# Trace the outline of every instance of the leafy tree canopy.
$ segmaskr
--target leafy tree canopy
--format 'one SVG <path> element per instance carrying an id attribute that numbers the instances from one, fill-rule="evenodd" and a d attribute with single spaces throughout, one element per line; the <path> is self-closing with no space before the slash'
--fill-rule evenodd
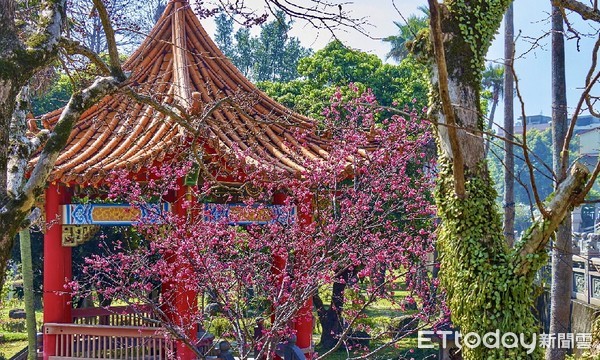
<path id="1" fill-rule="evenodd" d="M 279 83 L 268 81 L 258 83 L 259 88 L 278 101 L 285 105 L 311 117 L 320 118 L 323 106 L 328 103 L 332 94 L 340 87 L 344 95 L 353 93 L 344 88 L 350 83 L 362 89 L 370 88 L 383 106 L 390 106 L 394 104 L 401 106 L 413 104 L 413 99 L 417 99 L 416 106 L 425 106 L 427 97 L 428 85 L 427 72 L 423 65 L 419 64 L 413 57 L 409 56 L 397 65 L 385 64 L 375 55 L 346 47 L 340 41 L 332 41 L 324 49 L 317 51 L 314 55 L 301 59 L 298 65 L 298 72 L 302 79 Z"/>
<path id="2" fill-rule="evenodd" d="M 226 14 L 222 13 L 216 19 L 216 26 L 215 41 L 222 51 L 246 77 L 255 82 L 262 81 L 290 81 L 299 77 L 297 66 L 300 59 L 311 54 L 310 49 L 304 48 L 298 39 L 289 35 L 293 21 L 286 16 L 284 12 L 280 11 L 275 13 L 275 19 L 261 26 L 261 30 L 259 36 L 252 36 L 248 28 L 240 28 L 233 34 L 234 19 Z"/>
<path id="3" fill-rule="evenodd" d="M 541 197 L 546 198 L 554 191 L 552 167 L 552 137 L 551 128 L 542 131 L 535 129 L 527 130 L 527 145 L 530 150 L 530 154 L 535 180 L 535 184 Z M 535 202 L 533 198 L 532 187 L 529 173 L 529 169 L 524 159 L 522 147 L 515 147 L 515 202 L 523 209 L 517 210 L 522 212 L 523 216 L 517 216 L 516 223 L 516 229 L 522 231 L 526 229 L 531 219 L 531 209 L 535 208 Z M 503 142 L 500 140 L 495 140 L 490 147 L 490 151 L 488 155 L 488 160 L 491 174 L 499 194 L 503 194 L 503 164 L 500 159 L 503 157 Z M 577 146 L 574 142 L 571 146 L 571 153 L 577 154 Z"/>

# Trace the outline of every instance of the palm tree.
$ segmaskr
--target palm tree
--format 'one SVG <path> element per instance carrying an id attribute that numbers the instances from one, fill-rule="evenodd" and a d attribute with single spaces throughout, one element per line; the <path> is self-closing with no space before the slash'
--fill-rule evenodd
<path id="1" fill-rule="evenodd" d="M 413 41 L 414 41 L 419 31 L 428 27 L 429 25 L 429 8 L 421 6 L 419 10 L 425 14 L 422 16 L 412 15 L 405 19 L 404 23 L 396 21 L 394 23 L 398 29 L 398 35 L 392 35 L 385 38 L 382 40 L 391 44 L 391 49 L 386 56 L 386 60 L 390 58 L 397 62 L 402 61 L 409 53 L 408 45 Z"/>

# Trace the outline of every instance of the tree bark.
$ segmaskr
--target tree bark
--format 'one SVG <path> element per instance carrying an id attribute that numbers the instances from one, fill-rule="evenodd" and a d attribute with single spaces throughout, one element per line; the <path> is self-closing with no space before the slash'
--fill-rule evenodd
<path id="1" fill-rule="evenodd" d="M 514 83 L 513 69 L 514 41 L 513 4 L 511 4 L 508 9 L 505 15 L 505 22 L 504 55 L 505 59 L 504 80 L 504 87 L 505 91 L 504 102 L 504 123 L 505 137 L 512 141 L 514 133 L 514 111 L 513 107 L 514 97 L 513 91 Z M 504 207 L 504 236 L 509 247 L 513 246 L 515 241 L 514 230 L 515 217 L 514 172 L 514 147 L 512 142 L 508 141 L 504 143 L 505 148 L 504 165 L 504 195 L 503 199 Z"/>
<path id="2" fill-rule="evenodd" d="M 33 284 L 33 274 L 31 250 L 31 241 L 29 229 L 21 230 L 19 234 L 20 240 L 20 248 L 23 278 L 24 298 L 25 302 L 26 322 L 28 345 L 28 360 L 36 360 L 37 356 L 37 334 Z"/>
<path id="3" fill-rule="evenodd" d="M 567 110 L 565 63 L 565 51 L 564 46 L 563 19 L 560 10 L 552 5 L 552 98 L 553 102 L 552 111 L 553 166 L 553 170 L 557 178 L 557 185 L 565 179 L 566 175 L 563 170 L 566 164 L 562 164 L 562 158 L 561 154 L 569 126 Z M 570 326 L 570 306 L 572 287 L 572 246 L 570 210 L 556 232 L 552 255 L 552 283 L 551 287 L 550 332 L 557 338 L 559 333 L 568 333 Z M 564 360 L 568 350 L 558 346 L 553 346 L 546 349 L 546 360 Z"/>
<path id="4" fill-rule="evenodd" d="M 334 348 L 337 344 L 340 336 L 344 331 L 342 311 L 343 311 L 345 301 L 344 294 L 347 282 L 351 280 L 353 273 L 352 271 L 346 270 L 341 276 L 342 281 L 335 281 L 332 287 L 332 297 L 330 305 L 326 308 L 321 298 L 317 295 L 314 296 L 313 301 L 322 329 L 320 345 L 324 351 Z"/>

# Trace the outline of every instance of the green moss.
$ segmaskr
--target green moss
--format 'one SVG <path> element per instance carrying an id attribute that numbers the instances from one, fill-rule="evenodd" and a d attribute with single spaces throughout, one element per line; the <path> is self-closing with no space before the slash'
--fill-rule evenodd
<path id="1" fill-rule="evenodd" d="M 48 41 L 51 35 L 45 32 L 47 28 L 51 25 L 54 20 L 54 16 L 41 16 L 38 20 L 36 25 L 41 31 L 36 33 L 32 35 L 27 39 L 26 44 L 29 48 L 35 49 L 39 48 Z M 44 6 L 39 10 L 40 15 L 44 13 L 44 11 L 56 9 L 54 10 L 59 11 L 64 19 L 65 14 L 64 7 L 61 0 L 49 0 L 44 2 L 40 5 Z"/>
<path id="2" fill-rule="evenodd" d="M 44 34 L 40 33 L 36 33 L 32 35 L 27 39 L 26 45 L 31 48 L 37 48 L 41 46 L 47 40 L 47 36 Z"/>
<path id="3" fill-rule="evenodd" d="M 15 79 L 16 75 L 17 77 L 19 73 L 19 68 L 18 64 L 15 60 L 10 58 L 8 59 L 1 59 L 0 57 L 0 79 Z"/>

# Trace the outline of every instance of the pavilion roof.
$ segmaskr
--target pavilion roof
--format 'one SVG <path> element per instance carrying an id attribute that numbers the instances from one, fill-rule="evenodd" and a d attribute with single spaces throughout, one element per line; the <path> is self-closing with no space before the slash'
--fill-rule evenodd
<path id="1" fill-rule="evenodd" d="M 312 120 L 292 112 L 260 91 L 227 59 L 210 38 L 187 3 L 179 1 L 171 1 L 149 35 L 123 66 L 130 73 L 130 85 L 140 93 L 150 95 L 157 101 L 190 109 L 200 106 L 208 107 L 225 98 L 237 103 L 217 107 L 206 120 L 206 132 L 211 148 L 220 153 L 241 149 L 249 161 L 268 163 L 280 169 L 292 172 L 303 172 L 305 160 L 327 157 L 326 142 L 314 134 L 314 124 Z M 148 105 L 139 103 L 122 93 L 106 97 L 84 113 L 74 127 L 66 147 L 59 156 L 49 180 L 83 184 L 96 183 L 105 178 L 111 171 L 125 169 L 134 173 L 169 156 L 187 135 L 176 122 Z M 42 120 L 52 126 L 57 121 L 62 108 L 42 116 Z M 295 135 L 298 129 L 304 129 L 309 133 L 301 143 Z"/>

